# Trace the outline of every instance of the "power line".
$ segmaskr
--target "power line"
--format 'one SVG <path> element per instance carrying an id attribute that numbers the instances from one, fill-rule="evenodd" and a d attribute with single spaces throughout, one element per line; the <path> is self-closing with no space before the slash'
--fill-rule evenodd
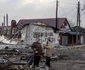
<path id="1" fill-rule="evenodd" d="M 72 9 L 66 13 L 60 16 L 68 15 L 67 14 L 72 12 L 72 11 L 76 9 L 74 8 Z"/>
<path id="2" fill-rule="evenodd" d="M 67 17 L 66 13 L 61 6 L 59 6 L 62 10 Z"/>
<path id="3" fill-rule="evenodd" d="M 81 23 L 84 23 L 85 22 L 84 15 L 85 17 L 85 12 L 83 10 L 82 13 L 84 16 L 81 16 Z"/>
<path id="4" fill-rule="evenodd" d="M 67 14 L 68 14 L 73 11 L 74 11 L 75 8 L 71 9 L 70 11 L 66 12 L 64 10 L 61 6 L 59 6 L 62 10 L 64 13 L 63 15 L 66 15 L 67 18 Z M 70 20 L 73 21 L 73 20 L 76 15 L 76 11 Z M 75 20 L 76 20 L 76 19 L 75 18 Z"/>
<path id="5" fill-rule="evenodd" d="M 72 5 L 73 7 L 74 3 L 66 2 L 62 2 L 58 1 L 61 3 L 71 5 Z"/>
<path id="6" fill-rule="evenodd" d="M 77 15 L 76 12 L 75 13 L 70 20 L 74 20 L 74 17 Z M 75 18 L 75 20 L 76 20 L 76 19 Z"/>

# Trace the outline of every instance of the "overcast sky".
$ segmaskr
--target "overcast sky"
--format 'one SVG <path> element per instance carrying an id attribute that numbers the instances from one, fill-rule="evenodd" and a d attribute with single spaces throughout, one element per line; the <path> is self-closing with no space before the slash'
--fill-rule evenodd
<path id="1" fill-rule="evenodd" d="M 17 22 L 21 19 L 33 19 L 37 18 L 35 19 L 44 18 L 55 18 L 56 10 L 56 0 L 0 0 L 0 23 L 4 22 L 3 21 L 3 16 L 5 16 L 7 12 L 9 15 L 9 25 L 11 21 L 13 19 L 15 19 Z M 77 5 L 78 1 L 82 2 L 81 3 L 81 9 L 83 9 L 84 1 L 84 0 L 59 0 L 59 5 L 58 9 L 59 7 L 58 12 L 58 17 L 63 18 L 61 17 L 65 17 L 69 20 L 76 23 L 76 17 L 77 9 Z M 85 23 L 84 17 L 85 19 L 85 11 L 83 10 L 81 10 L 81 24 L 84 28 L 85 24 L 84 21 Z"/>

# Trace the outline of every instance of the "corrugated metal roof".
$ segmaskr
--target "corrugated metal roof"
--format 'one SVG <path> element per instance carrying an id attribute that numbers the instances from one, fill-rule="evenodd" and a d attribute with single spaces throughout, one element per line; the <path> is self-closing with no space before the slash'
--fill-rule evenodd
<path id="1" fill-rule="evenodd" d="M 80 35 L 84 33 L 80 32 L 74 32 L 71 31 L 67 32 L 68 34 L 73 35 Z"/>
<path id="2" fill-rule="evenodd" d="M 68 32 L 71 31 L 70 29 L 66 28 L 61 28 L 59 31 L 59 33 L 63 33 L 63 34 Z"/>
<path id="3" fill-rule="evenodd" d="M 80 32 L 85 33 L 85 29 L 79 26 L 75 26 L 71 28 L 73 32 L 76 32 L 78 28 L 78 32 Z"/>

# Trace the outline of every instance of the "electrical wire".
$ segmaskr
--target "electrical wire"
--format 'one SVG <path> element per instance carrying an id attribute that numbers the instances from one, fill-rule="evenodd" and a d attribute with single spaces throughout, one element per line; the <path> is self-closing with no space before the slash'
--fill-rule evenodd
<path id="1" fill-rule="evenodd" d="M 62 2 L 58 1 L 61 2 L 59 3 L 66 4 L 74 6 L 74 3 L 66 2 Z"/>
<path id="2" fill-rule="evenodd" d="M 75 13 L 70 20 L 74 20 L 74 17 L 78 15 Z"/>
<path id="3" fill-rule="evenodd" d="M 59 6 L 65 15 L 67 16 L 65 11 L 63 10 L 61 6 Z"/>
<path id="4" fill-rule="evenodd" d="M 83 13 L 80 13 L 84 15 L 82 16 L 81 17 L 81 23 L 85 23 L 85 18 L 84 20 L 85 12 L 84 11 L 80 11 Z"/>
<path id="5" fill-rule="evenodd" d="M 70 13 L 76 9 L 74 8 L 72 9 L 66 13 L 60 16 L 61 17 Z"/>

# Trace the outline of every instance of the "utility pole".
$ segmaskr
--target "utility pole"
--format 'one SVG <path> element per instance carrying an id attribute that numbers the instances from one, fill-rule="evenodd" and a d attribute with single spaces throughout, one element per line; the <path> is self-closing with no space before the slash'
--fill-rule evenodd
<path id="1" fill-rule="evenodd" d="M 5 25 L 5 15 L 4 17 L 4 27 Z"/>
<path id="2" fill-rule="evenodd" d="M 77 45 L 80 41 L 79 34 L 78 36 L 79 32 L 79 28 L 78 27 L 80 27 L 80 2 L 78 2 L 77 12 L 77 28 L 76 33 L 77 31 L 76 38 L 76 43 Z"/>
<path id="3" fill-rule="evenodd" d="M 58 0 L 57 0 L 56 7 L 56 28 L 57 30 L 58 18 Z"/>
<path id="4" fill-rule="evenodd" d="M 54 32 L 56 33 L 57 29 L 58 19 L 58 0 L 56 2 L 56 24 L 55 25 L 56 27 Z"/>
<path id="5" fill-rule="evenodd" d="M 78 6 L 77 13 L 77 26 L 80 26 L 80 2 L 78 2 Z"/>

